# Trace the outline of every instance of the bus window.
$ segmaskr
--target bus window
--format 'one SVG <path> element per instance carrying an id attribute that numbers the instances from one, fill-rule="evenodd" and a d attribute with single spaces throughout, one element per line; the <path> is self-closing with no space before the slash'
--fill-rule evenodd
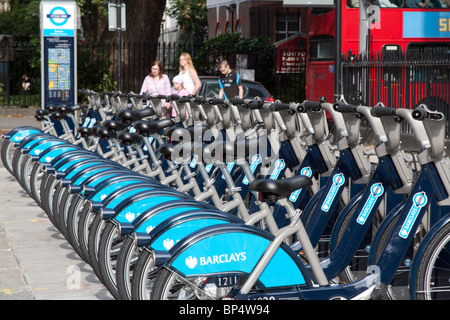
<path id="1" fill-rule="evenodd" d="M 331 36 L 318 36 L 314 37 L 311 37 L 309 41 L 309 60 L 333 60 L 335 55 L 334 48 L 334 38 Z"/>
<path id="2" fill-rule="evenodd" d="M 391 82 L 398 81 L 401 79 L 401 68 L 397 65 L 389 63 L 391 61 L 399 61 L 399 59 L 403 60 L 402 55 L 402 51 L 400 46 L 395 44 L 388 44 L 383 46 L 381 54 L 381 61 L 385 62 L 383 65 L 383 80 Z"/>
<path id="3" fill-rule="evenodd" d="M 394 8 L 401 7 L 402 5 L 403 0 L 377 0 L 372 2 L 373 5 L 376 5 L 382 8 Z M 351 8 L 359 8 L 359 0 L 348 0 L 347 2 L 347 6 Z M 422 1 L 420 0 L 407 0 L 410 1 Z M 436 0 L 439 1 L 441 0 Z"/>

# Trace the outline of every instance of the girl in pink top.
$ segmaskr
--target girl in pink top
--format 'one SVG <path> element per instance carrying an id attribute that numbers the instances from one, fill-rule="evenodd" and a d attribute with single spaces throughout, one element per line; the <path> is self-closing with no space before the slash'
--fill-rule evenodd
<path id="1" fill-rule="evenodd" d="M 190 95 L 189 91 L 183 86 L 183 78 L 178 75 L 174 77 L 172 81 L 173 85 L 173 94 L 175 94 L 179 96 L 186 96 Z M 172 108 L 172 117 L 176 117 L 177 115 L 175 108 Z M 186 115 L 188 118 L 188 114 L 186 109 Z"/>
<path id="2" fill-rule="evenodd" d="M 171 94 L 171 85 L 168 76 L 163 73 L 163 66 L 161 61 L 157 60 L 152 63 L 151 71 L 145 78 L 141 89 L 140 94 L 160 95 L 164 95 L 166 96 Z M 165 99 L 161 100 L 165 110 L 168 110 L 170 107 L 170 103 L 166 103 Z"/>

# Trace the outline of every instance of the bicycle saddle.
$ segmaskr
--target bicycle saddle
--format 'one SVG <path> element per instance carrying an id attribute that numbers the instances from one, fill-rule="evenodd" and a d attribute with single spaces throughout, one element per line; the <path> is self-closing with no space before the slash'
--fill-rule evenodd
<path id="1" fill-rule="evenodd" d="M 95 127 L 94 132 L 94 134 L 102 139 L 107 139 L 115 136 L 115 133 L 107 130 L 106 128 L 98 126 L 99 127 Z"/>
<path id="2" fill-rule="evenodd" d="M 138 143 L 142 138 L 139 134 L 135 133 L 125 132 L 120 132 L 117 134 L 117 138 L 121 140 L 122 144 L 129 145 Z"/>
<path id="3" fill-rule="evenodd" d="M 119 131 L 124 129 L 127 128 L 127 125 L 122 123 L 122 122 L 115 120 L 106 120 L 104 121 L 103 121 L 102 125 L 110 131 Z"/>
<path id="4" fill-rule="evenodd" d="M 72 114 L 76 111 L 82 108 L 81 107 L 80 105 L 65 106 L 64 104 L 64 106 L 60 106 L 58 109 L 58 111 L 63 113 L 68 114 L 68 113 Z"/>
<path id="5" fill-rule="evenodd" d="M 65 119 L 66 115 L 65 113 L 57 111 L 53 112 L 52 111 L 51 116 L 56 120 L 60 120 Z"/>
<path id="6" fill-rule="evenodd" d="M 150 125 L 148 121 L 137 121 L 133 123 L 133 126 L 141 136 L 148 137 L 152 132 Z"/>
<path id="7" fill-rule="evenodd" d="M 290 196 L 292 192 L 305 187 L 312 185 L 312 181 L 309 177 L 300 175 L 284 179 L 277 180 L 271 179 L 256 179 L 250 183 L 250 190 L 258 191 L 262 194 L 262 201 L 275 202 L 282 198 L 286 198 Z"/>
<path id="8" fill-rule="evenodd" d="M 57 111 L 57 106 L 52 105 L 48 105 L 47 107 L 46 105 L 46 108 L 49 112 L 53 112 Z"/>
<path id="9" fill-rule="evenodd" d="M 164 159 L 171 160 L 171 156 L 174 149 L 174 145 L 173 144 L 165 143 L 158 147 L 158 150 L 162 155 L 163 153 Z"/>
<path id="10" fill-rule="evenodd" d="M 149 116 L 155 115 L 155 111 L 151 108 L 146 108 L 138 111 L 132 110 L 122 110 L 116 115 L 124 121 L 137 121 Z"/>
<path id="11" fill-rule="evenodd" d="M 162 120 L 155 120 L 149 121 L 150 127 L 152 128 L 153 132 L 154 133 L 158 132 L 168 127 L 176 125 L 175 124 L 175 122 L 171 119 L 164 119 Z"/>
<path id="12" fill-rule="evenodd" d="M 40 116 L 40 117 L 48 115 L 51 112 L 48 110 L 42 109 L 38 109 L 35 114 L 35 118 L 36 116 Z"/>
<path id="13" fill-rule="evenodd" d="M 94 133 L 92 128 L 82 127 L 81 127 L 77 130 L 78 132 L 83 137 L 87 137 L 93 135 Z"/>

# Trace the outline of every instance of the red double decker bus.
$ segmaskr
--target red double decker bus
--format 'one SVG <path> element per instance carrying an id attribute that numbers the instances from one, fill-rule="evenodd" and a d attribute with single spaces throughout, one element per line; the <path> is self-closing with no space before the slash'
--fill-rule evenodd
<path id="1" fill-rule="evenodd" d="M 363 48 L 367 55 L 361 56 L 360 29 L 360 15 L 359 0 L 340 0 L 339 15 L 334 8 L 313 8 L 308 10 L 308 45 L 306 86 L 306 99 L 316 100 L 324 96 L 329 103 L 341 97 L 370 105 L 380 102 L 393 107 L 413 107 L 423 101 L 439 101 L 440 105 L 438 109 L 448 112 L 450 74 L 449 66 L 450 40 L 450 1 L 444 0 L 383 0 L 371 1 L 373 4 L 366 8 L 368 33 Z M 340 69 L 336 71 L 335 60 L 338 51 L 340 55 Z M 353 72 L 356 66 L 361 66 L 360 71 L 357 75 Z M 335 18 L 338 18 L 339 29 L 335 29 Z M 344 70 L 353 71 L 347 74 Z"/>

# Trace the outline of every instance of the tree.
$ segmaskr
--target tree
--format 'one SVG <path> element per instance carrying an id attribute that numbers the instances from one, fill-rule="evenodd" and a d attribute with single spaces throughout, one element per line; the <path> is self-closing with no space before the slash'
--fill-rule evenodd
<path id="1" fill-rule="evenodd" d="M 194 44 L 202 43 L 207 37 L 208 24 L 207 15 L 206 0 L 192 0 L 188 1 L 184 0 L 170 0 L 171 6 L 168 12 L 169 15 L 177 19 L 177 23 L 180 29 L 182 44 Z"/>

